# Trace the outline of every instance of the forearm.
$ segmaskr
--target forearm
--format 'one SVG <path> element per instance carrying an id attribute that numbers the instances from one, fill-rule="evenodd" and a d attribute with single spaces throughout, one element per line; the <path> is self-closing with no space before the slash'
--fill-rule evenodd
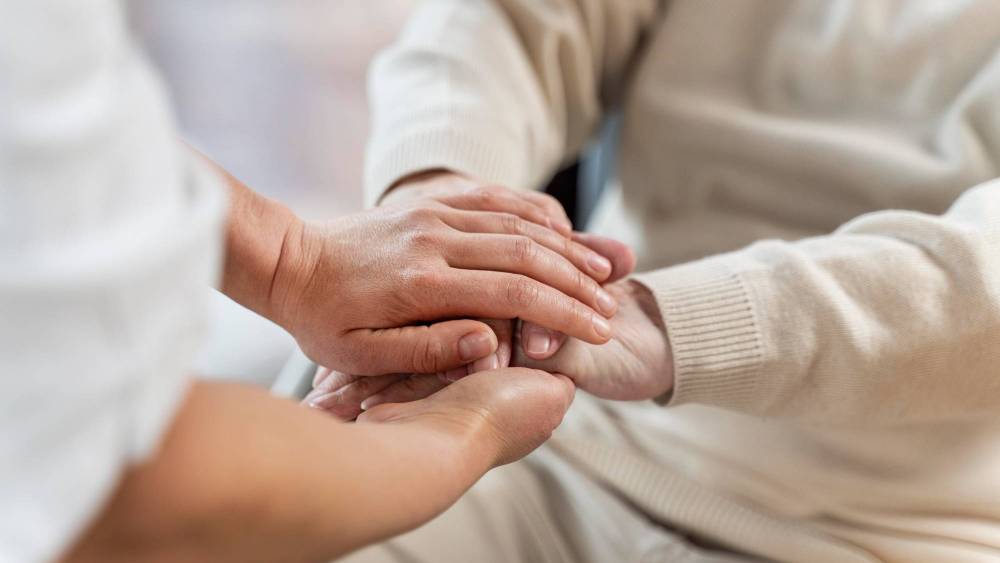
<path id="1" fill-rule="evenodd" d="M 156 457 L 128 474 L 108 507 L 68 561 L 100 561 L 171 560 L 224 562 L 325 561 L 373 541 L 410 529 L 441 512 L 491 466 L 492 458 L 480 443 L 470 443 L 471 430 L 458 427 L 440 427 L 419 423 L 377 424 L 341 424 L 328 417 L 248 387 L 231 384 L 196 383 Z"/>
<path id="2" fill-rule="evenodd" d="M 943 217 L 896 210 L 872 213 L 849 223 L 832 235 L 795 242 L 765 241 L 736 252 L 638 277 L 656 293 L 673 349 L 676 382 L 669 404 L 704 403 L 766 416 L 790 416 L 826 423 L 880 423 L 996 415 L 1000 397 L 996 384 L 996 353 L 990 344 L 1000 337 L 1000 240 L 995 217 L 1000 216 L 1000 183 L 970 189 Z"/>

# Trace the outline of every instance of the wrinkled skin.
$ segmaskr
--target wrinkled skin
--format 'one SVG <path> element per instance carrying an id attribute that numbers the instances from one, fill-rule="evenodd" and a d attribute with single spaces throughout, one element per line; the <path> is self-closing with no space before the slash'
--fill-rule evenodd
<path id="1" fill-rule="evenodd" d="M 612 319 L 615 337 L 605 345 L 593 345 L 576 339 L 553 336 L 558 341 L 543 359 L 530 358 L 518 345 L 512 364 L 566 374 L 578 388 L 602 398 L 618 400 L 638 400 L 656 398 L 671 390 L 673 383 L 673 360 L 662 323 L 652 295 L 642 285 L 630 280 L 623 280 L 607 287 L 620 299 L 619 313 Z M 306 403 L 344 420 L 350 420 L 363 411 L 362 402 L 367 409 L 382 403 L 405 402 L 425 397 L 448 386 L 452 382 L 441 375 L 395 375 L 370 378 L 354 378 L 321 367 L 314 381 L 315 388 L 306 399 Z"/>
<path id="2" fill-rule="evenodd" d="M 606 286 L 606 290 L 621 301 L 618 313 L 612 320 L 614 338 L 605 346 L 593 346 L 526 321 L 521 327 L 521 345 L 515 355 L 514 322 L 505 320 L 484 320 L 498 337 L 497 353 L 463 367 L 432 375 L 391 374 L 373 377 L 362 377 L 321 367 L 317 374 L 312 391 L 304 402 L 347 421 L 368 409 L 380 404 L 404 402 L 426 397 L 469 374 L 509 365 L 532 365 L 566 374 L 581 388 L 601 397 L 616 399 L 643 399 L 658 396 L 672 387 L 672 362 L 664 328 L 653 299 L 647 290 L 635 282 L 625 281 Z M 411 192 L 406 184 L 390 194 L 390 201 L 414 201 L 420 203 L 477 185 L 475 181 L 449 173 L 424 175 L 415 181 Z M 606 282 L 618 280 L 632 271 L 635 261 L 631 251 L 621 243 L 600 237 L 578 233 L 573 235 L 574 240 L 602 254 L 612 263 L 612 271 Z M 532 338 L 537 342 L 534 347 L 527 345 Z M 545 345 L 536 345 L 541 338 Z"/>
<path id="3" fill-rule="evenodd" d="M 535 360 L 519 347 L 514 359 L 514 364 L 567 374 L 579 388 L 601 398 L 617 400 L 639 400 L 656 398 L 671 390 L 673 383 L 673 360 L 662 319 L 654 298 L 647 288 L 633 280 L 625 280 L 606 287 L 621 301 L 619 311 L 612 320 L 615 337 L 605 345 L 594 345 L 572 338 L 565 339 L 554 353 Z M 522 331 L 531 330 L 527 325 Z"/>

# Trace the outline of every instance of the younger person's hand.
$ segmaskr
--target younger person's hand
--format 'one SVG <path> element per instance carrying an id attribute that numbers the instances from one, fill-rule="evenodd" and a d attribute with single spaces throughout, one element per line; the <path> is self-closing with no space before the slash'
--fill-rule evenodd
<path id="1" fill-rule="evenodd" d="M 441 204 L 382 208 L 328 222 L 304 224 L 299 232 L 289 237 L 282 252 L 270 296 L 275 319 L 293 334 L 306 355 L 319 363 L 359 375 L 408 372 L 433 373 L 461 366 L 494 353 L 498 345 L 490 328 L 475 318 L 524 318 L 597 344 L 611 337 L 609 318 L 618 306 L 593 278 L 605 279 L 611 271 L 597 272 L 591 265 L 598 254 L 583 245 L 567 241 L 553 231 L 510 215 L 456 209 Z"/>
<path id="2" fill-rule="evenodd" d="M 573 399 L 575 387 L 568 377 L 525 368 L 506 368 L 471 375 L 424 399 L 405 403 L 384 403 L 367 411 L 357 418 L 358 423 L 385 423 L 418 425 L 454 436 L 473 457 L 486 460 L 493 467 L 517 460 L 541 445 L 561 422 Z"/>

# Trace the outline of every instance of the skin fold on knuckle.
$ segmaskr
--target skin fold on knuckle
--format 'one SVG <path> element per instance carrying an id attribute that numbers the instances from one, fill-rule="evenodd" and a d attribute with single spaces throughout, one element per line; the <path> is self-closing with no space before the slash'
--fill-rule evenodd
<path id="1" fill-rule="evenodd" d="M 540 287 L 534 282 L 528 278 L 524 277 L 518 277 L 507 283 L 505 299 L 515 311 L 525 311 L 533 307 L 539 302 L 540 296 Z"/>
<path id="2" fill-rule="evenodd" d="M 522 268 L 526 269 L 535 263 L 539 256 L 537 244 L 529 238 L 524 236 L 516 236 L 511 244 L 510 254 L 515 264 Z"/>
<path id="3" fill-rule="evenodd" d="M 525 228 L 524 221 L 519 217 L 510 213 L 501 213 L 500 218 L 501 228 L 505 233 L 515 235 L 525 235 Z"/>
<path id="4" fill-rule="evenodd" d="M 497 206 L 498 194 L 490 186 L 481 186 L 476 188 L 472 191 L 471 195 L 482 209 L 490 209 Z"/>
<path id="5" fill-rule="evenodd" d="M 576 328 L 582 334 L 593 335 L 592 320 L 592 316 L 597 313 L 592 310 L 584 304 L 572 298 L 568 305 L 567 325 Z"/>
<path id="6" fill-rule="evenodd" d="M 411 363 L 415 372 L 424 374 L 437 372 L 445 369 L 447 362 L 447 350 L 443 343 L 437 338 L 427 338 L 417 345 L 414 349 Z M 412 378 L 406 381 L 412 382 Z"/>
<path id="7" fill-rule="evenodd" d="M 573 270 L 574 285 L 573 285 L 576 295 L 582 296 L 590 301 L 592 304 L 596 304 L 596 299 L 598 288 L 597 284 L 587 275 L 575 268 Z"/>

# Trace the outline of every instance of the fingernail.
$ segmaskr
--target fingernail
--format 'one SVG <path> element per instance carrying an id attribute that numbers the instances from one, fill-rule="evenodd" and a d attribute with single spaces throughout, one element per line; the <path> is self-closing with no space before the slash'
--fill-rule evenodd
<path id="1" fill-rule="evenodd" d="M 613 316 L 617 309 L 617 302 L 608 292 L 603 289 L 598 289 L 596 298 L 597 304 L 601 312 L 608 316 Z"/>
<path id="2" fill-rule="evenodd" d="M 612 331 L 610 323 L 607 319 L 599 315 L 592 315 L 592 322 L 595 333 L 602 338 L 610 338 Z"/>
<path id="3" fill-rule="evenodd" d="M 311 399 L 308 403 L 308 406 L 312 408 L 323 410 L 328 406 L 324 403 L 334 395 L 334 393 L 327 393 Z"/>
<path id="4" fill-rule="evenodd" d="M 492 344 L 491 340 L 487 334 L 480 332 L 475 332 L 466 335 L 460 339 L 458 344 L 459 354 L 462 361 L 469 362 L 483 358 L 492 352 Z"/>
<path id="5" fill-rule="evenodd" d="M 605 257 L 595 253 L 591 253 L 587 259 L 588 266 L 596 273 L 602 275 L 608 274 L 611 272 L 612 268 L 611 262 Z"/>
<path id="6" fill-rule="evenodd" d="M 499 357 L 494 353 L 473 363 L 470 367 L 469 373 L 477 373 L 483 371 L 494 370 L 499 368 Z"/>
<path id="7" fill-rule="evenodd" d="M 537 356 L 547 354 L 551 346 L 551 340 L 548 334 L 544 331 L 536 329 L 533 329 L 528 332 L 526 344 L 526 350 L 530 355 Z"/>

